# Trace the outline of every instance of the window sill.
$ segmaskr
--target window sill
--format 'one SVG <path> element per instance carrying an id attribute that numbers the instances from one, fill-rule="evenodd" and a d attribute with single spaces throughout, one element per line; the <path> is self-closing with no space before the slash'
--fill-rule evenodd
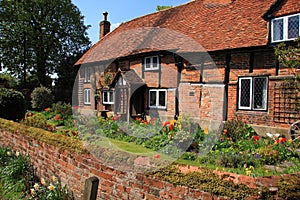
<path id="1" fill-rule="evenodd" d="M 267 115 L 265 116 L 269 115 L 268 112 L 268 110 L 240 110 L 242 109 L 238 110 L 237 109 L 236 114 L 251 115 L 260 115 L 262 116 Z"/>

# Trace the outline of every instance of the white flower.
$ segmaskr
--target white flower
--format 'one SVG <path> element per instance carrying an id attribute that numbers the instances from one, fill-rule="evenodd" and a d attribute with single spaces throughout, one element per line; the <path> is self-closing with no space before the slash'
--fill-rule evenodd
<path id="1" fill-rule="evenodd" d="M 15 155 L 18 157 L 20 156 L 20 152 L 18 150 Z"/>
<path id="2" fill-rule="evenodd" d="M 36 182 L 33 187 L 34 187 L 35 190 L 38 190 L 39 186 L 38 182 L 37 184 Z"/>
<path id="3" fill-rule="evenodd" d="M 35 189 L 30 189 L 30 193 L 33 197 L 35 194 Z"/>
<path id="4" fill-rule="evenodd" d="M 51 183 L 48 188 L 50 191 L 51 189 L 51 191 L 55 189 L 55 188 Z"/>

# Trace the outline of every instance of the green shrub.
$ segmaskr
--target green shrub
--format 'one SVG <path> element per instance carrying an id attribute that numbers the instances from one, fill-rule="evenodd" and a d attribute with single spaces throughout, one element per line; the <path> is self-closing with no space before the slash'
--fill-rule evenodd
<path id="1" fill-rule="evenodd" d="M 39 128 L 41 128 L 46 129 L 48 124 L 47 121 L 46 117 L 42 114 L 40 113 L 30 114 L 32 113 L 27 113 L 27 115 L 25 119 L 21 121 L 24 124 L 28 126 Z"/>
<path id="2" fill-rule="evenodd" d="M 54 113 L 55 111 L 55 113 L 60 115 L 63 118 L 65 118 L 69 116 L 72 116 L 72 107 L 70 103 L 60 102 L 56 102 L 58 103 L 52 104 L 52 109 Z"/>
<path id="3" fill-rule="evenodd" d="M 254 129 L 250 126 L 237 119 L 232 119 L 234 120 L 226 121 L 226 123 L 224 125 L 224 130 L 223 134 L 232 139 L 233 142 L 240 140 L 252 138 L 251 137 L 256 134 L 255 133 Z"/>
<path id="4" fill-rule="evenodd" d="M 32 108 L 39 109 L 37 110 L 42 110 L 46 108 L 51 106 L 53 102 L 54 97 L 53 96 L 50 89 L 49 89 L 45 87 L 41 86 L 42 87 L 35 88 L 31 94 L 31 98 L 32 98 L 31 102 L 32 104 Z"/>
<path id="5" fill-rule="evenodd" d="M 23 118 L 25 113 L 25 99 L 22 93 L 14 90 L 13 89 L 1 88 L 0 89 L 0 117 L 11 120 L 14 120 Z"/>

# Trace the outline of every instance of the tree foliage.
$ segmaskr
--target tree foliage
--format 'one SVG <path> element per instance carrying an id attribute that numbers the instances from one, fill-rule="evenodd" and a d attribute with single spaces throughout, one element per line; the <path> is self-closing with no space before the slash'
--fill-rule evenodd
<path id="1" fill-rule="evenodd" d="M 13 89 L 1 88 L 0 89 L 0 117 L 3 118 L 11 120 L 14 120 L 23 118 L 25 113 L 25 99 L 22 93 L 14 90 Z"/>
<path id="2" fill-rule="evenodd" d="M 172 8 L 172 6 L 170 6 L 160 5 L 162 6 L 158 5 L 157 4 L 156 11 L 166 10 L 164 9 Z"/>
<path id="3" fill-rule="evenodd" d="M 50 74 L 54 73 L 61 64 L 63 58 L 71 56 L 89 47 L 90 43 L 87 33 L 88 26 L 84 25 L 83 17 L 77 7 L 69 0 L 1 0 L 0 3 L 0 55 L 2 64 L 11 73 L 26 80 L 25 75 L 29 73 L 36 75 L 40 84 L 47 86 L 51 84 L 47 78 Z"/>
<path id="4" fill-rule="evenodd" d="M 54 98 L 53 97 L 51 90 L 45 87 L 41 86 L 42 87 L 35 88 L 31 94 L 31 98 L 32 108 L 34 108 L 38 110 L 42 110 L 48 107 L 51 107 Z"/>

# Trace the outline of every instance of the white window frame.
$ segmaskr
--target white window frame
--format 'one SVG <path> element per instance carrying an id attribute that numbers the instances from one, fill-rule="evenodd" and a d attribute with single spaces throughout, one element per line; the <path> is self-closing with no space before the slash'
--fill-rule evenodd
<path id="1" fill-rule="evenodd" d="M 298 16 L 299 18 L 299 29 L 298 36 L 300 36 L 300 13 L 297 14 L 289 15 L 281 17 L 275 18 L 271 20 L 271 41 L 274 42 L 290 41 L 295 39 L 298 37 L 294 38 L 288 38 L 288 19 L 291 17 Z M 283 19 L 283 39 L 281 40 L 274 40 L 274 21 L 278 20 L 282 19 Z"/>
<path id="2" fill-rule="evenodd" d="M 84 82 L 86 83 L 90 83 L 91 81 L 91 68 L 86 66 L 84 69 Z"/>
<path id="3" fill-rule="evenodd" d="M 105 104 L 114 104 L 114 99 L 115 99 L 114 95 L 114 91 L 112 90 L 104 90 L 106 91 L 102 91 L 102 103 Z M 104 95 L 107 94 L 107 101 L 103 100 L 105 99 L 104 96 Z M 112 94 L 112 101 L 110 101 L 111 97 L 110 99 L 111 96 Z"/>
<path id="4" fill-rule="evenodd" d="M 148 104 L 149 108 L 162 109 L 166 109 L 167 107 L 167 89 L 150 89 L 148 93 Z M 164 91 L 165 93 L 165 106 L 160 106 L 159 103 L 159 93 L 160 91 Z M 156 92 L 156 102 L 154 106 L 152 105 L 150 105 L 150 93 L 152 92 Z"/>
<path id="5" fill-rule="evenodd" d="M 89 105 L 91 104 L 91 89 L 84 89 L 84 104 Z"/>
<path id="6" fill-rule="evenodd" d="M 145 57 L 144 60 L 144 69 L 145 71 L 158 70 L 160 66 L 159 56 L 147 56 L 149 57 Z M 158 59 L 157 60 L 156 66 L 154 66 L 153 59 L 154 58 Z M 146 59 L 150 59 L 149 68 L 146 61 L 148 60 Z"/>
<path id="7" fill-rule="evenodd" d="M 127 84 L 125 79 L 121 76 L 120 77 L 117 83 L 119 86 L 125 86 Z"/>
<path id="8" fill-rule="evenodd" d="M 267 76 L 255 76 L 251 77 L 239 77 L 238 86 L 238 109 L 241 110 L 245 110 L 262 111 L 267 111 L 268 109 L 268 84 L 269 80 Z M 266 80 L 266 87 L 264 93 L 265 91 L 265 107 L 261 108 L 255 108 L 254 101 L 254 93 L 255 89 L 254 80 L 255 79 L 257 78 L 265 78 Z M 250 93 L 249 106 L 242 106 L 241 103 L 242 84 L 242 83 L 242 80 L 250 80 Z"/>

